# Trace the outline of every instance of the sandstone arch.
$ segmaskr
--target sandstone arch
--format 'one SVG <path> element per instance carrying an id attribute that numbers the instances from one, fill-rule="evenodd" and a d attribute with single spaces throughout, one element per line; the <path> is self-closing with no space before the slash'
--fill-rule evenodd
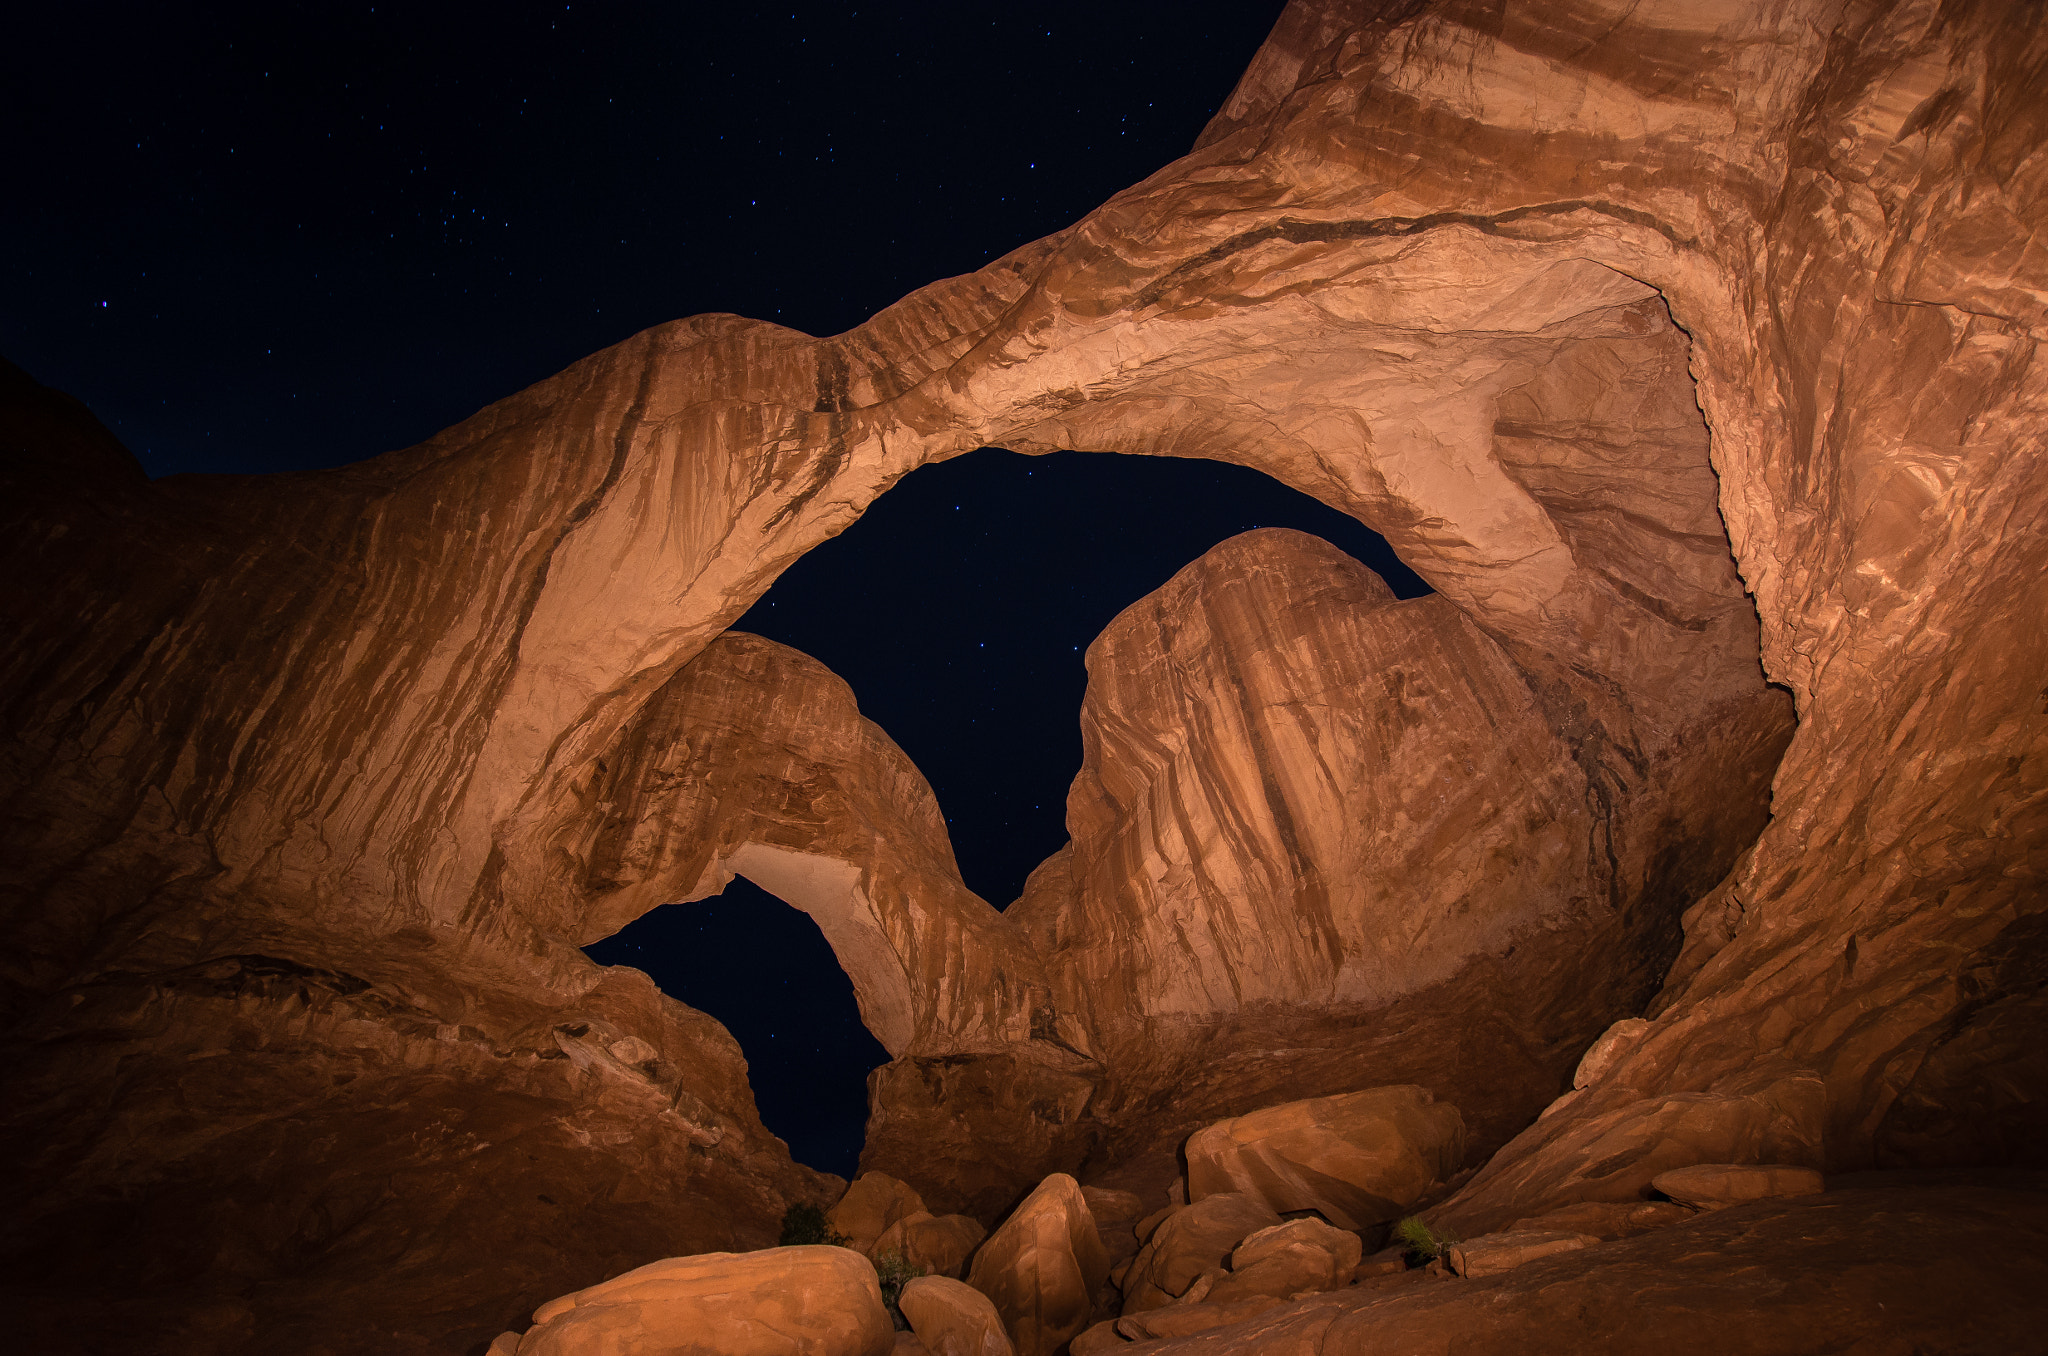
<path id="1" fill-rule="evenodd" d="M 865 1024 L 893 1055 L 987 1048 L 1028 1038 L 1032 1011 L 1048 994 L 1042 965 L 1017 928 L 962 885 L 936 802 L 923 777 L 883 731 L 862 717 L 846 684 L 800 651 L 736 631 L 722 635 L 686 665 L 643 707 L 610 754 L 595 761 L 550 850 L 563 877 L 553 897 L 569 902 L 547 927 L 582 944 L 608 935 L 660 903 L 706 898 L 739 873 L 815 919 L 853 982 Z"/>
<path id="2" fill-rule="evenodd" d="M 690 1089 L 612 1032 L 727 1070 L 713 1034 L 584 966 L 572 947 L 592 770 L 777 571 L 917 464 L 984 444 L 1240 455 L 1369 522 L 1528 675 L 1552 729 L 1570 740 L 1619 881 L 1647 882 L 1667 816 L 1707 810 L 1731 729 L 1772 720 L 1756 652 L 1801 710 L 1765 832 L 1689 918 L 1685 952 L 1641 1039 L 1505 1149 L 1451 1207 L 1463 1233 L 1537 1213 L 1593 1147 L 1641 1148 L 1667 1104 L 1744 1103 L 1828 1167 L 1962 1160 L 2040 1141 L 2038 956 L 2045 726 L 2041 381 L 2043 30 L 2016 7 L 1834 4 L 1466 9 L 1297 3 L 1195 152 L 1068 229 L 824 341 L 729 317 L 698 317 L 641 334 L 411 450 L 331 474 L 152 488 L 109 474 L 83 494 L 31 467 L 8 540 L 24 589 L 6 669 L 10 1010 L 33 1017 L 17 1076 L 53 1091 L 38 1146 L 92 1123 L 53 1060 L 83 1033 L 157 1071 L 179 1069 L 227 1023 L 255 1050 L 311 1008 L 498 1106 L 541 1096 L 592 1144 L 624 1108 L 650 1142 L 751 1228 L 804 1185 L 749 1123 L 743 1093 L 707 1075 Z M 1602 465 L 1615 392 L 1682 405 L 1683 382 L 1627 374 L 1692 371 L 1720 488 L 1664 484 L 1657 459 Z M 1018 991 L 930 1013 L 932 1039 L 1008 1042 Z M 87 1168 L 40 1159 L 34 1220 L 57 1235 L 94 1183 Z M 1742 571 L 1686 546 L 1685 518 L 1720 510 Z M 206 1160 L 262 1199 L 251 1154 Z M 1705 473 L 1705 426 L 1655 421 L 1697 450 L 1685 474 Z M 301 1058 L 362 1048 L 307 1026 Z M 359 1198 L 337 1187 L 318 1209 L 348 1219 Z M 540 1234 L 515 1212 L 489 1239 Z M 1967 1125 L 1931 1112 L 1980 1098 Z M 155 1034 L 122 1013 L 173 1013 Z M 330 1088 L 308 1114 L 342 1117 Z"/>

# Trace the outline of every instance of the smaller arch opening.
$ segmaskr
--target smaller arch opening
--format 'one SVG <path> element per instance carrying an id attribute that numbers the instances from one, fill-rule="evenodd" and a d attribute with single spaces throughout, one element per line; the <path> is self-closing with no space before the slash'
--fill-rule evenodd
<path id="1" fill-rule="evenodd" d="M 722 893 L 702 900 L 656 908 L 613 935 L 582 949 L 597 964 L 631 966 L 648 974 L 663 992 L 718 1019 L 742 1046 L 758 1111 L 769 1130 L 786 1141 L 796 1161 L 852 1179 L 864 1142 L 867 1111 L 866 1076 L 890 1059 L 889 1051 L 863 1025 L 851 982 L 816 921 L 743 877 L 735 877 Z"/>

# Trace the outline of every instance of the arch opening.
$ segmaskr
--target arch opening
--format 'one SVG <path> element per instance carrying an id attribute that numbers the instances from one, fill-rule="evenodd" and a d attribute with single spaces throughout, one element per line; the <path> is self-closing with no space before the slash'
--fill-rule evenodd
<path id="1" fill-rule="evenodd" d="M 938 794 L 947 850 L 958 854 L 966 885 L 999 909 L 1020 895 L 1026 875 L 1063 846 L 1065 795 L 1082 762 L 1080 708 L 1088 677 L 1081 656 L 1112 619 L 1220 543 L 1249 530 L 1286 526 L 1321 536 L 1378 572 L 1402 598 L 1431 592 L 1374 531 L 1257 469 L 1213 460 L 1080 452 L 1027 455 L 987 448 L 909 474 L 846 531 L 795 563 L 732 630 L 761 635 L 816 658 L 850 686 L 863 714 L 896 741 Z M 809 793 L 743 825 L 672 836 L 720 839 L 702 867 L 659 866 L 663 852 L 620 845 L 594 856 L 592 877 L 627 891 L 649 901 L 729 886 L 692 904 L 658 904 L 584 950 L 594 961 L 643 969 L 667 994 L 722 1021 L 743 1047 L 763 1120 L 804 1163 L 850 1176 L 862 1146 L 866 1072 L 909 1048 L 917 1027 L 911 984 L 864 891 L 890 885 L 865 879 L 846 843 L 805 836 L 836 817 Z M 670 783 L 686 766 L 692 719 L 681 712 L 656 723 L 678 749 L 677 761 L 618 775 L 633 782 Z M 891 643 L 875 644 L 881 608 L 900 606 Z M 624 781 L 608 784 L 598 799 L 623 802 Z"/>
<path id="2" fill-rule="evenodd" d="M 731 629 L 767 637 L 813 656 L 852 687 L 864 715 L 886 730 L 929 781 L 943 811 L 964 882 L 1000 910 L 1017 898 L 1028 874 L 1064 843 L 1066 789 L 1081 764 L 1080 706 L 1087 679 L 1081 656 L 1113 618 L 1224 540 L 1254 528 L 1290 527 L 1321 537 L 1378 573 L 1400 599 L 1433 592 L 1373 529 L 1258 469 L 1226 461 L 1071 450 L 1033 456 L 987 447 L 915 470 L 874 502 L 854 525 L 793 563 Z"/>
<path id="3" fill-rule="evenodd" d="M 793 1158 L 814 1168 L 852 1178 L 862 1149 L 867 1115 L 867 1073 L 890 1060 L 890 1053 L 862 1022 L 852 984 L 816 920 L 741 875 L 714 897 L 655 908 L 613 935 L 582 949 L 598 964 L 631 966 L 646 972 L 663 992 L 718 1019 L 741 1045 L 758 1111 L 765 1125 L 788 1143 Z"/>
<path id="4" fill-rule="evenodd" d="M 1265 997 L 1321 1023 L 1346 1002 L 1385 1010 L 1555 930 L 1554 955 L 1529 974 L 1563 974 L 1574 951 L 1614 957 L 1600 985 L 1544 997 L 1555 1018 L 1516 1090 L 1454 1087 L 1493 1144 L 1530 1119 L 1572 1054 L 1618 1016 L 1640 1012 L 1669 971 L 1679 914 L 1756 834 L 1787 723 L 1740 656 L 1756 653 L 1755 619 L 1732 568 L 1684 340 L 1655 293 L 1635 283 L 1566 321 L 1463 336 L 1468 364 L 1385 385 L 1347 344 L 1287 350 L 1303 415 L 1277 445 L 1245 411 L 1159 410 L 1111 396 L 1068 411 L 1058 427 L 1011 429 L 1031 457 L 989 447 L 917 469 L 797 562 L 671 683 L 717 708 L 732 745 L 697 771 L 671 759 L 670 786 L 695 778 L 718 790 L 684 794 L 701 826 L 689 872 L 642 874 L 642 904 L 725 879 L 746 848 L 769 845 L 843 866 L 905 975 L 912 1040 L 906 1044 L 852 938 L 834 937 L 871 1029 L 897 1054 L 1036 1059 L 1061 1078 L 1060 1060 L 1144 1062 L 1152 1015 L 1232 1022 L 1248 973 L 1269 976 Z M 1400 654 L 1463 694 L 1459 729 L 1520 731 L 1502 744 L 1529 765 L 1500 785 L 1527 789 L 1533 806 L 1495 827 L 1526 850 L 1446 870 L 1471 825 L 1418 836 L 1391 821 L 1361 829 L 1350 806 L 1393 802 L 1431 759 L 1382 758 L 1404 738 L 1366 723 L 1335 733 L 1347 781 L 1278 782 L 1130 817 L 1145 788 L 1208 785 L 1125 740 L 1117 794 L 1091 802 L 1092 853 L 1062 853 L 1087 651 L 1107 625 L 1222 543 L 1258 528 L 1291 527 L 1340 546 L 1410 599 L 1431 591 L 1361 519 L 1369 516 L 1415 553 L 1444 594 L 1370 641 L 1333 622 L 1321 660 L 1264 694 L 1262 710 L 1289 711 L 1309 672 L 1335 672 L 1371 707 L 1375 665 Z M 1220 729 L 1209 715 L 1242 707 L 1247 668 L 1190 652 L 1183 693 L 1157 640 L 1188 629 L 1178 612 L 1152 616 L 1123 650 L 1121 710 L 1159 709 L 1179 730 Z M 1218 895 L 1185 861 L 1228 834 L 1180 835 L 1134 876 L 1152 822 L 1243 823 L 1246 798 L 1260 824 L 1334 826 L 1305 857 L 1298 832 L 1230 843 L 1248 884 Z M 1215 965 L 1137 967 L 1117 939 L 1144 933 L 1152 957 L 1178 953 L 1148 931 L 1161 917 L 1227 920 L 1252 895 L 1269 919 L 1213 946 Z M 1239 1077 L 1202 1092 L 1196 1072 L 1172 1075 L 1175 1090 L 1219 1116 L 1244 1099 L 1329 1090 L 1311 1039 L 1254 1087 Z M 905 1117 L 883 1090 L 870 1167 L 914 1160 L 960 1120 L 940 1104 Z M 1471 913 L 1461 893 L 1474 880 L 1499 903 L 1425 964 L 1394 933 Z M 1293 578 L 1292 567 L 1250 549 L 1230 556 L 1233 581 Z M 1372 893 L 1389 865 L 1440 893 L 1386 903 Z M 1061 464 L 1094 467 L 1121 495 L 1059 484 Z M 687 692 L 644 730 L 688 739 Z M 1293 911 L 1304 892 L 1327 903 L 1329 945 Z M 826 921 L 833 913 L 802 881 L 776 892 Z M 993 916 L 1041 863 L 1051 869 L 1007 920 Z M 1262 716 L 1226 735 L 1248 748 L 1272 743 Z M 1159 455 L 1187 447 L 1273 468 Z M 1049 530 L 1030 510 L 1048 500 L 1070 516 Z M 1177 472 L 1203 484 L 1192 494 L 1158 489 Z M 1013 694 L 1038 698 L 1038 721 L 1020 718 Z M 1032 625 L 1048 619 L 1070 630 L 1049 640 Z M 1545 922 L 1570 914 L 1582 924 L 1568 935 Z M 638 913 L 621 893 L 612 920 Z"/>

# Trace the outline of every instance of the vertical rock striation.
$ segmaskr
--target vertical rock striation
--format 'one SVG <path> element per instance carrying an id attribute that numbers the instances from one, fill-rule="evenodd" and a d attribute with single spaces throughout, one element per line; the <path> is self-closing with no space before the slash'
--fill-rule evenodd
<path id="1" fill-rule="evenodd" d="M 1398 603 L 1371 572 L 1313 536 L 1269 528 L 1226 541 L 1118 617 L 1090 649 L 1083 766 L 1068 803 L 1071 846 L 1037 872 L 1011 911 L 1046 957 L 1062 1010 L 1111 1071 L 1111 1092 L 1099 1111 L 1122 1154 L 1175 1138 L 1202 1121 L 1302 1096 L 1418 1081 L 1465 1113 L 1483 1151 L 1499 1145 L 1547 1105 L 1592 1037 L 1649 1000 L 1674 952 L 1685 891 L 1723 875 L 1763 823 L 1763 786 L 1784 734 L 1764 700 L 1723 712 L 1712 757 L 1697 749 L 1689 773 L 1710 784 L 1671 786 L 1667 769 L 1644 758 L 1639 780 L 1657 788 L 1658 835 L 1588 770 L 1547 716 L 1541 683 L 1443 595 Z"/>

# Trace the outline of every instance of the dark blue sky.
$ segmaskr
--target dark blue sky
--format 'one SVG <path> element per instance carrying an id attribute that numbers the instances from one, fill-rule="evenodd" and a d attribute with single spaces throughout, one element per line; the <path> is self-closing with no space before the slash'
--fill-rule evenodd
<path id="1" fill-rule="evenodd" d="M 1279 15 L 1280 2 L 740 7 L 687 4 L 293 4 L 158 3 L 15 7 L 0 45 L 0 118 L 13 130 L 0 206 L 0 354 L 88 404 L 156 475 L 333 466 L 415 443 L 485 405 L 647 326 L 695 313 L 730 310 L 822 335 L 844 331 L 925 282 L 966 271 L 1070 223 L 1187 151 Z M 797 564 L 740 625 L 813 654 L 849 681 L 864 708 L 924 769 L 948 818 L 967 884 L 1001 908 L 1064 837 L 1062 803 L 1080 756 L 1081 652 L 1109 619 L 1221 539 L 1260 524 L 1313 530 L 1420 592 L 1363 527 L 1253 472 L 1215 463 L 1065 453 L 1036 460 L 988 450 L 911 474 L 850 530 Z M 727 1021 L 748 1054 L 765 1119 L 807 1161 L 847 1174 L 859 1145 L 864 1073 L 884 1052 L 857 1024 L 849 986 L 810 920 L 745 887 L 716 902 L 660 909 L 592 954 L 649 970 L 675 995 Z"/>
<path id="2" fill-rule="evenodd" d="M 1073 222 L 1115 192 L 1185 153 L 1278 16 L 1276 0 L 1218 4 L 809 5 L 492 3 L 13 5 L 0 46 L 0 123 L 11 130 L 0 210 L 0 354 L 89 404 L 155 473 L 332 466 L 417 442 L 483 406 L 647 326 L 702 311 L 736 311 L 821 335 L 844 331 L 925 282 L 963 272 Z"/>

